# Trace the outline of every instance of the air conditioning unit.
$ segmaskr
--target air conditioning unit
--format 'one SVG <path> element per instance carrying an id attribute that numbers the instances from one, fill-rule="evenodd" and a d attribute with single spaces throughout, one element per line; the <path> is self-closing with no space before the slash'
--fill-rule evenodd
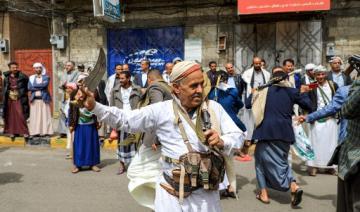
<path id="1" fill-rule="evenodd" d="M 119 22 L 121 19 L 120 1 L 118 0 L 93 0 L 93 6 L 94 16 L 101 19 L 111 22 Z"/>
<path id="2" fill-rule="evenodd" d="M 50 39 L 50 43 L 56 47 L 58 49 L 65 49 L 66 47 L 66 36 L 58 35 L 51 35 Z"/>
<path id="3" fill-rule="evenodd" d="M 0 39 L 0 52 L 4 53 L 8 53 L 9 51 L 9 41 L 5 39 Z"/>

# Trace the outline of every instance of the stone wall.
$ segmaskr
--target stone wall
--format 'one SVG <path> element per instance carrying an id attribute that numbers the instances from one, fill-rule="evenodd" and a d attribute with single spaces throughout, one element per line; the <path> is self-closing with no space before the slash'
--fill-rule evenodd
<path id="1" fill-rule="evenodd" d="M 1 37 L 4 39 L 10 40 L 9 20 L 9 14 L 7 13 L 5 13 L 3 17 L 1 14 L 1 18 L 2 24 L 3 22 L 1 33 L 2 31 Z M 11 62 L 10 61 L 10 54 L 8 53 L 0 53 L 0 70 L 4 72 L 4 71 L 8 70 L 7 63 Z"/>
<path id="2" fill-rule="evenodd" d="M 335 53 L 341 57 L 346 58 L 353 54 L 360 54 L 360 17 L 337 17 L 335 18 L 331 18 L 327 21 L 328 33 L 327 42 L 331 42 L 335 44 Z"/>
<path id="3" fill-rule="evenodd" d="M 224 4 L 224 1 L 212 1 L 212 4 L 208 4 L 209 1 L 198 1 L 199 6 L 186 6 L 187 3 L 192 4 L 196 4 L 191 1 L 166 1 L 162 1 L 151 2 L 147 0 L 138 0 L 130 3 L 127 6 L 125 22 L 113 23 L 104 22 L 93 18 L 91 13 L 92 6 L 89 1 L 87 5 L 81 5 L 87 10 L 91 12 L 84 14 L 75 14 L 76 23 L 70 26 L 69 35 L 64 24 L 65 20 L 60 18 L 56 20 L 55 33 L 69 36 L 68 43 L 68 48 L 65 50 L 55 50 L 54 53 L 56 64 L 55 70 L 56 76 L 55 83 L 62 73 L 64 61 L 71 60 L 92 67 L 96 61 L 99 47 L 106 48 L 106 29 L 111 28 L 151 28 L 173 26 L 183 26 L 185 29 L 185 39 L 190 38 L 198 38 L 202 39 L 202 66 L 207 70 L 208 62 L 212 60 L 216 61 L 221 69 L 228 62 L 234 62 L 234 25 L 241 23 L 265 23 L 283 21 L 323 19 L 323 42 L 324 62 L 325 60 L 326 45 L 329 43 L 335 43 L 336 54 L 346 58 L 348 55 L 360 53 L 360 36 L 359 32 L 360 22 L 360 2 L 356 1 L 348 1 L 336 0 L 332 1 L 332 6 L 333 10 L 326 12 L 279 14 L 258 15 L 249 17 L 241 16 L 237 15 L 235 4 Z M 227 50 L 219 52 L 217 48 L 218 38 L 219 35 L 227 35 Z M 70 1 L 73 4 L 79 5 L 81 1 Z"/>
<path id="4" fill-rule="evenodd" d="M 71 28 L 68 35 L 66 29 L 59 29 L 58 33 L 63 35 L 67 35 L 67 48 L 64 50 L 54 50 L 55 62 L 54 81 L 56 89 L 57 88 L 62 74 L 64 73 L 64 63 L 70 60 L 75 62 L 76 66 L 79 64 L 84 64 L 86 68 L 90 67 L 93 68 L 97 60 L 99 52 L 99 48 L 106 48 L 106 29 L 103 27 L 90 27 L 84 24 L 83 26 Z M 55 110 L 53 111 L 58 111 L 59 107 L 59 101 L 62 97 L 62 92 L 53 92 L 57 94 L 54 99 L 56 104 L 54 104 Z"/>

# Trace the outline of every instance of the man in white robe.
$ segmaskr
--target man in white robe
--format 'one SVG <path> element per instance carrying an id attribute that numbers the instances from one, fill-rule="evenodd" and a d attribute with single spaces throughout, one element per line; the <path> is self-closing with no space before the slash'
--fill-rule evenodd
<path id="1" fill-rule="evenodd" d="M 251 106 L 252 98 L 252 94 L 253 90 L 262 85 L 266 83 L 270 80 L 270 73 L 264 69 L 261 68 L 261 58 L 257 57 L 254 57 L 253 62 L 253 66 L 242 74 L 242 78 L 245 84 L 244 89 L 243 100 L 245 107 L 241 111 L 240 119 L 246 125 L 247 133 L 246 140 L 244 144 L 244 148 L 249 147 L 251 144 L 252 137 L 254 129 L 255 123 Z M 247 154 L 247 150 L 243 150 L 244 153 Z M 247 160 L 251 160 L 252 159 L 248 156 L 244 156 L 250 159 Z"/>
<path id="2" fill-rule="evenodd" d="M 208 151 L 209 147 L 203 144 L 183 114 L 189 114 L 189 118 L 193 123 L 197 121 L 197 116 L 195 112 L 199 107 L 204 105 L 203 90 L 204 78 L 199 65 L 193 62 L 184 61 L 175 65 L 171 78 L 174 95 L 174 100 L 170 100 L 150 105 L 140 109 L 127 112 L 114 107 L 108 107 L 95 102 L 90 93 L 87 93 L 84 103 L 85 107 L 93 112 L 101 120 L 120 130 L 131 132 L 143 131 L 141 132 L 155 131 L 159 141 L 162 145 L 161 152 L 162 156 L 173 159 L 178 159 L 182 155 L 188 153 L 188 149 L 184 141 L 178 125 L 174 121 L 176 116 L 174 110 L 175 104 L 183 111 L 179 115 L 180 119 L 193 150 L 199 152 L 204 152 Z M 178 198 L 168 193 L 164 188 L 160 186 L 160 183 L 166 183 L 162 174 L 160 175 L 156 186 L 155 211 L 160 212 L 180 212 L 184 211 L 205 212 L 214 212 L 221 211 L 219 195 L 218 190 L 204 190 L 202 187 L 194 191 L 180 203 Z M 218 125 L 219 132 L 213 129 L 205 131 L 204 134 L 206 141 L 210 146 L 222 149 L 223 154 L 229 154 L 233 146 L 238 142 L 243 140 L 242 133 L 222 107 L 217 103 L 213 101 L 209 101 L 207 105 L 212 120 L 216 120 L 211 125 Z M 175 164 L 162 161 L 162 170 L 165 174 L 170 175 L 171 171 L 175 168 Z"/>
<path id="3" fill-rule="evenodd" d="M 328 118 L 321 119 L 311 124 L 310 129 L 310 135 L 309 137 L 311 141 L 313 149 L 314 149 L 315 159 L 307 162 L 307 166 L 309 167 L 309 176 L 315 176 L 318 168 L 328 169 L 329 173 L 334 174 L 336 171 L 333 166 L 327 166 L 327 164 L 330 160 L 333 153 L 338 143 L 338 128 L 337 121 L 333 116 Z M 314 69 L 316 80 L 318 83 L 318 87 L 310 92 L 310 96 L 313 103 L 314 109 L 318 110 L 329 104 L 333 97 L 338 86 L 333 82 L 329 80 L 326 80 L 327 71 L 325 67 L 319 66 Z"/>

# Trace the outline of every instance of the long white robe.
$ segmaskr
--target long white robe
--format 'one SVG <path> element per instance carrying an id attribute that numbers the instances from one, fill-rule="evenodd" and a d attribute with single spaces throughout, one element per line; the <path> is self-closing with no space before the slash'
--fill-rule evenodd
<path id="1" fill-rule="evenodd" d="M 263 69 L 262 68 L 262 72 L 264 75 L 265 81 L 264 83 L 260 82 L 255 82 L 258 80 L 254 79 L 254 86 L 252 89 L 251 85 L 251 82 L 252 76 L 254 72 L 254 68 L 250 68 L 243 73 L 242 76 L 243 79 L 247 85 L 246 89 L 243 95 L 243 102 L 245 102 L 245 98 L 249 97 L 251 93 L 253 88 L 255 88 L 259 86 L 260 85 L 267 83 L 270 79 L 270 73 Z M 241 121 L 245 124 L 247 131 L 246 141 L 247 140 L 252 140 L 252 137 L 255 126 L 255 121 L 252 110 L 251 109 L 247 109 L 244 107 L 240 112 L 240 117 Z M 261 81 L 263 81 L 263 79 L 261 76 Z"/>
<path id="2" fill-rule="evenodd" d="M 112 74 L 114 75 L 111 75 L 108 79 L 106 83 L 105 90 L 104 92 L 107 98 L 109 104 L 110 104 L 111 94 L 111 92 L 114 86 L 115 82 L 116 74 Z"/>
<path id="3" fill-rule="evenodd" d="M 338 126 L 335 118 L 328 118 L 325 122 L 321 122 L 317 121 L 310 126 L 310 138 L 315 155 L 315 159 L 311 161 L 307 161 L 307 165 L 312 167 L 323 168 L 335 168 L 327 166 L 327 165 L 338 143 Z M 331 89 L 328 83 L 326 83 L 321 87 L 326 95 L 330 102 L 332 99 L 332 94 Z M 325 106 L 325 102 L 320 93 L 319 89 L 317 89 L 318 110 Z"/>
<path id="4" fill-rule="evenodd" d="M 171 100 L 150 105 L 140 109 L 126 112 L 115 107 L 107 107 L 97 103 L 92 112 L 97 116 L 99 120 L 108 123 L 111 127 L 133 133 L 141 131 L 143 132 L 154 131 L 162 145 L 161 150 L 161 154 L 171 158 L 178 159 L 181 155 L 186 154 L 188 150 L 183 140 L 178 127 L 174 122 L 175 117 Z M 180 204 L 177 198 L 171 195 L 160 186 L 160 182 L 165 182 L 161 174 L 156 185 L 155 210 L 156 212 L 170 211 L 175 212 L 180 211 L 207 212 L 214 212 L 221 211 L 219 196 L 218 191 L 207 191 L 200 189 L 195 191 Z M 239 141 L 243 141 L 243 134 L 226 112 L 219 104 L 213 101 L 209 101 L 209 108 L 216 114 L 217 123 L 220 123 L 221 136 L 220 137 L 224 142 L 224 153 L 229 154 L 234 145 Z M 209 149 L 200 142 L 196 134 L 188 123 L 180 115 L 190 143 L 195 151 L 205 152 Z M 169 174 L 174 167 L 170 164 L 162 162 L 162 170 Z M 196 121 L 196 114 L 191 118 Z"/>

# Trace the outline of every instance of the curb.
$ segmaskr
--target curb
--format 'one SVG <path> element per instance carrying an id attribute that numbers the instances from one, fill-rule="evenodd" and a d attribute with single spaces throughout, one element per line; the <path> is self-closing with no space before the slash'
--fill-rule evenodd
<path id="1" fill-rule="evenodd" d="M 3 147 L 26 147 L 26 143 L 24 138 L 22 137 L 18 137 L 13 141 L 8 137 L 4 136 L 0 136 L 0 146 Z M 55 149 L 66 149 L 66 145 L 67 139 L 65 138 L 51 137 L 50 144 L 50 148 Z M 113 141 L 105 140 L 102 149 L 111 150 L 116 150 L 117 148 L 117 141 Z"/>

